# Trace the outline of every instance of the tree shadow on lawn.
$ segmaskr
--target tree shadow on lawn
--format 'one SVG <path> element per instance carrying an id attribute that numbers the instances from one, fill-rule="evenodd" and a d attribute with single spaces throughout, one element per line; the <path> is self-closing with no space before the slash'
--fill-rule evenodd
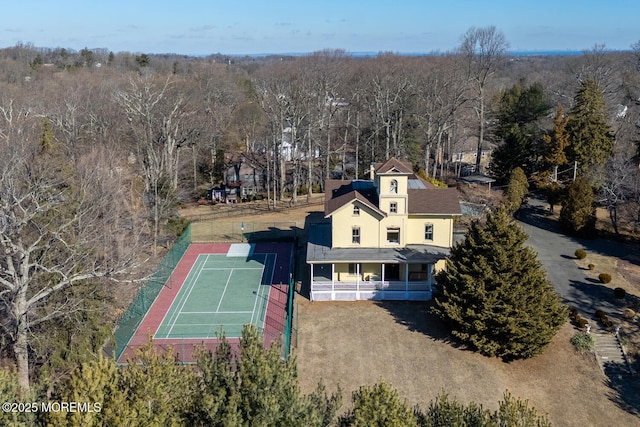
<path id="1" fill-rule="evenodd" d="M 634 415 L 640 415 L 640 387 L 637 376 L 631 376 L 625 368 L 621 368 L 618 363 L 605 363 L 604 368 L 605 374 L 607 378 L 605 382 L 607 386 L 612 390 L 607 393 L 608 398 L 619 407 L 625 411 Z"/>
<path id="2" fill-rule="evenodd" d="M 421 333 L 437 341 L 444 342 L 458 349 L 472 351 L 467 345 L 459 341 L 451 335 L 449 327 L 437 316 L 430 312 L 434 302 L 430 301 L 380 301 L 376 304 L 391 314 L 396 322 L 407 327 L 408 331 L 413 331 Z"/>

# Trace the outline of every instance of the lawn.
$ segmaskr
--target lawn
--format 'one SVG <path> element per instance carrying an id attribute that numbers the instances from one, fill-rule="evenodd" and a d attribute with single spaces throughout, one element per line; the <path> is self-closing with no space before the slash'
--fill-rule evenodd
<path id="1" fill-rule="evenodd" d="M 607 386 L 606 379 L 592 355 L 579 355 L 568 341 L 575 332 L 571 325 L 566 324 L 543 354 L 533 359 L 507 363 L 495 358 L 488 358 L 467 350 L 449 341 L 445 328 L 436 318 L 428 313 L 428 304 L 397 302 L 311 302 L 299 296 L 297 302 L 297 346 L 296 351 L 302 392 L 309 393 L 314 389 L 316 383 L 322 379 L 331 391 L 339 385 L 343 388 L 343 401 L 348 405 L 352 391 L 362 385 L 371 384 L 383 379 L 395 386 L 410 405 L 418 404 L 423 407 L 441 391 L 445 391 L 462 402 L 474 401 L 494 410 L 506 389 L 514 395 L 527 400 L 542 413 L 546 413 L 554 426 L 636 426 L 640 424 L 640 418 L 622 408 L 616 392 Z"/>
<path id="2" fill-rule="evenodd" d="M 526 399 L 542 413 L 547 413 L 554 426 L 640 426 L 639 407 L 634 414 L 623 409 L 624 403 L 615 390 L 610 388 L 593 355 L 579 355 L 569 342 L 576 329 L 566 324 L 543 354 L 533 359 L 506 364 L 498 359 L 484 357 L 460 347 L 448 340 L 446 330 L 440 322 L 428 313 L 428 305 L 424 303 L 324 302 L 312 303 L 297 294 L 293 324 L 298 327 L 293 336 L 301 386 L 305 393 L 310 393 L 321 378 L 331 391 L 339 385 L 343 388 L 343 402 L 348 406 L 352 392 L 362 385 L 373 384 L 382 378 L 393 384 L 410 405 L 419 404 L 424 407 L 442 390 L 462 402 L 474 401 L 494 410 L 506 389 L 521 399 Z M 234 215 L 214 222 L 295 221 L 300 228 L 313 217 L 322 218 L 322 195 L 315 195 L 316 205 L 259 215 L 244 216 Z M 300 280 L 305 280 L 304 250 L 298 256 Z M 192 208 L 196 214 L 207 213 L 212 207 Z M 605 266 L 601 261 L 598 271 Z"/>

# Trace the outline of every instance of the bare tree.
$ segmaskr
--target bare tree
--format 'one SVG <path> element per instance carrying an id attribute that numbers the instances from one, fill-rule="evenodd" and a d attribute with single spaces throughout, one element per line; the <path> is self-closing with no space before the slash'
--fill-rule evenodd
<path id="1" fill-rule="evenodd" d="M 402 157 L 404 138 L 404 125 L 410 110 L 409 102 L 414 95 L 414 88 L 407 72 L 404 59 L 393 55 L 383 55 L 375 60 L 371 65 L 371 85 L 368 94 L 368 100 L 371 110 L 375 133 L 383 131 L 384 149 L 385 160 L 391 157 Z"/>
<path id="2" fill-rule="evenodd" d="M 173 214 L 176 208 L 177 196 L 179 155 L 181 147 L 193 136 L 193 128 L 187 127 L 187 119 L 192 113 L 189 109 L 186 95 L 173 87 L 171 77 L 158 82 L 150 74 L 136 79 L 131 79 L 128 90 L 120 89 L 115 92 L 116 101 L 123 109 L 130 124 L 143 172 L 147 200 L 150 206 L 153 228 L 154 251 L 157 246 L 161 220 Z"/>
<path id="3" fill-rule="evenodd" d="M 65 316 L 77 309 L 77 301 L 53 298 L 66 289 L 99 278 L 110 277 L 115 278 L 128 271 L 132 263 L 117 236 L 124 235 L 119 216 L 123 212 L 115 206 L 127 199 L 116 195 L 120 188 L 115 180 L 100 174 L 105 170 L 93 161 L 80 162 L 87 167 L 77 168 L 64 158 L 58 145 L 46 147 L 36 142 L 39 129 L 38 123 L 24 123 L 20 131 L 0 141 L 2 151 L 6 154 L 0 158 L 0 253 L 4 254 L 0 260 L 0 310 L 2 332 L 9 343 L 18 371 L 21 388 L 27 393 L 30 388 L 30 342 L 34 328 L 57 317 Z M 127 247 L 135 247 L 134 241 L 128 241 Z M 118 174 L 114 168 L 106 167 L 113 174 Z"/>
<path id="4" fill-rule="evenodd" d="M 451 150 L 445 150 L 443 139 L 449 136 L 455 123 L 455 116 L 458 110 L 466 100 L 465 95 L 465 83 L 458 63 L 449 57 L 432 58 L 427 72 L 420 73 L 416 84 L 418 104 L 417 113 L 422 128 L 425 134 L 424 159 L 425 172 L 429 176 L 429 171 L 431 147 L 435 144 L 436 148 L 436 154 L 432 174 L 435 179 L 439 164 L 441 167 L 440 174 L 442 178 L 444 161 L 444 153 Z M 424 63 L 423 67 L 427 68 Z"/>
<path id="5" fill-rule="evenodd" d="M 492 26 L 481 28 L 472 27 L 461 37 L 461 44 L 458 49 L 459 53 L 465 61 L 468 78 L 474 92 L 475 108 L 479 124 L 476 164 L 476 171 L 479 171 L 485 131 L 486 119 L 487 84 L 502 62 L 509 45 L 503 33 Z"/>

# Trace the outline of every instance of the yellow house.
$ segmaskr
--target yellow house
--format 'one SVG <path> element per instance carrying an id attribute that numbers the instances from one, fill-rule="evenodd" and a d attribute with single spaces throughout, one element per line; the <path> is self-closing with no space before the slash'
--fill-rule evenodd
<path id="1" fill-rule="evenodd" d="M 307 249 L 307 259 L 311 272 L 311 300 L 352 300 L 369 299 L 392 300 L 431 300 L 434 271 L 444 266 L 444 259 L 448 254 L 453 242 L 453 218 L 461 214 L 456 189 L 439 189 L 413 174 L 410 164 L 391 159 L 371 166 L 370 179 L 349 181 L 327 180 L 325 184 L 325 217 L 328 222 L 310 227 Z"/>

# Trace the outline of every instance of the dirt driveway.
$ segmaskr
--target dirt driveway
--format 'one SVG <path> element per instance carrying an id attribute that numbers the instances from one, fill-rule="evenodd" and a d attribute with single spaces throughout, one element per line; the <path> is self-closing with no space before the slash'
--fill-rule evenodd
<path id="1" fill-rule="evenodd" d="M 428 313 L 428 304 L 397 302 L 311 302 L 299 296 L 296 303 L 298 328 L 296 351 L 301 387 L 305 393 L 311 392 L 319 380 L 323 379 L 329 390 L 335 390 L 338 384 L 343 388 L 343 402 L 349 403 L 352 392 L 362 385 L 372 384 L 382 378 L 395 386 L 410 405 L 418 404 L 424 408 L 441 390 L 463 402 L 474 401 L 494 410 L 506 389 L 514 395 L 527 400 L 542 413 L 547 413 L 554 426 L 640 426 L 640 417 L 621 408 L 624 404 L 606 383 L 606 379 L 592 355 L 578 355 L 568 341 L 574 333 L 573 327 L 567 323 L 543 354 L 530 360 L 504 363 L 498 359 L 484 357 L 459 347 L 448 341 L 444 328 L 438 319 Z"/>

